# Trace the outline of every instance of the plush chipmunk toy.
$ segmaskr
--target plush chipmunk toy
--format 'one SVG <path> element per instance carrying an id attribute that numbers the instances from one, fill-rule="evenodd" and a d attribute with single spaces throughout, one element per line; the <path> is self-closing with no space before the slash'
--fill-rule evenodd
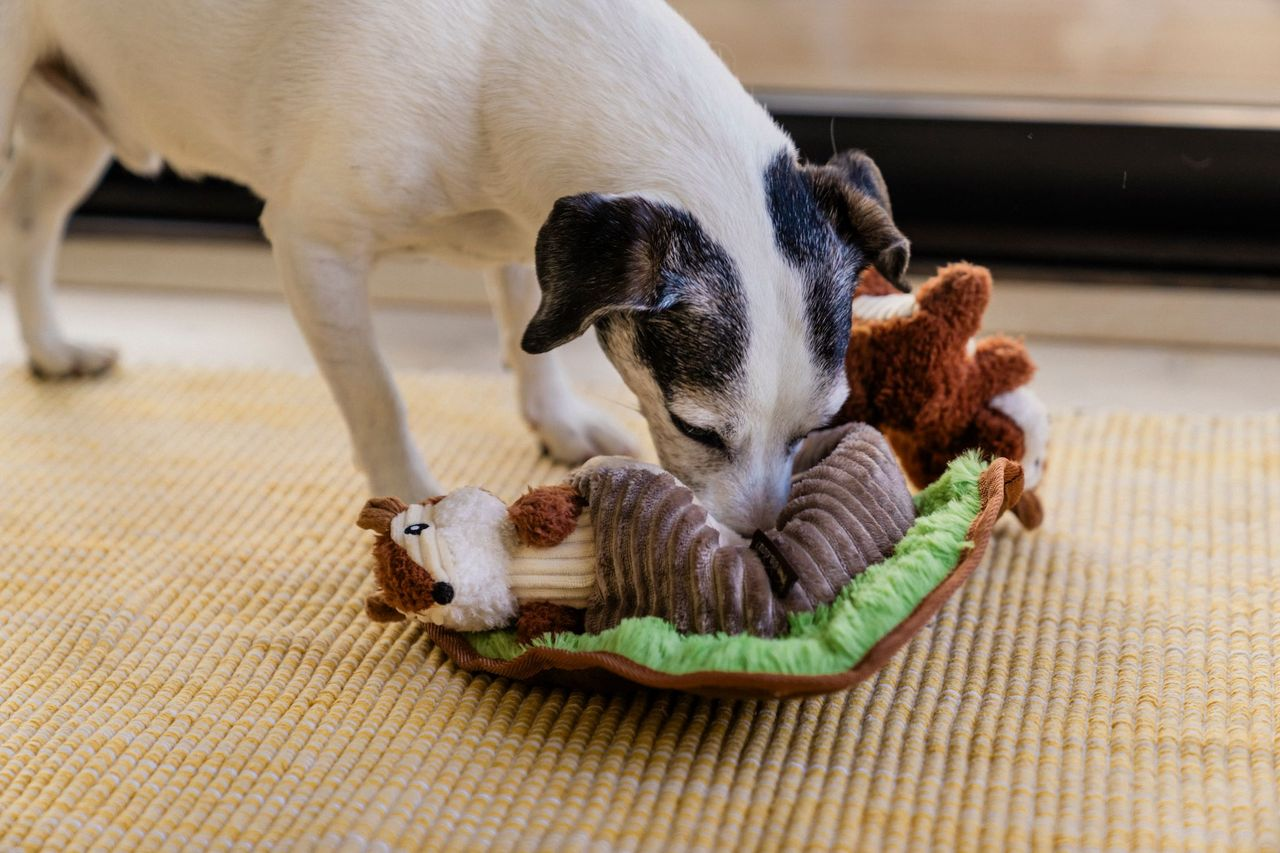
<path id="1" fill-rule="evenodd" d="M 859 423 L 811 436 L 798 456 L 791 496 L 773 531 L 757 532 L 750 545 L 726 543 L 720 529 L 675 477 L 654 467 L 605 457 L 576 470 L 565 484 L 535 488 L 509 506 L 496 496 L 478 488 L 463 488 L 426 503 L 407 505 L 392 497 L 369 500 L 356 523 L 376 533 L 374 574 L 380 591 L 366 600 L 366 612 L 377 622 L 411 618 L 467 633 L 516 626 L 519 642 L 561 631 L 601 632 L 632 616 L 657 616 L 684 633 L 746 633 L 770 638 L 786 631 L 788 614 L 831 602 L 855 574 L 888 557 L 916 519 L 911 494 L 891 450 L 878 431 Z"/>
<path id="2" fill-rule="evenodd" d="M 846 361 L 850 392 L 839 420 L 866 422 L 884 431 L 912 481 L 921 488 L 939 476 L 954 457 L 974 447 L 993 457 L 1004 457 L 1021 462 L 1025 479 L 1023 497 L 1013 511 L 1027 529 L 1040 525 L 1044 513 L 1033 491 L 1044 473 L 1049 432 L 1048 413 L 1039 398 L 1027 387 L 1036 369 L 1022 342 L 999 335 L 975 340 L 991 295 L 992 279 L 986 267 L 956 262 L 940 269 L 937 275 L 912 293 L 902 295 L 872 269 L 863 274 L 853 305 L 853 323 Z"/>
<path id="3" fill-rule="evenodd" d="M 590 540 L 589 512 L 579 494 L 567 485 L 534 488 L 508 508 L 497 496 L 477 487 L 466 487 L 425 503 L 408 505 L 393 497 L 370 499 L 361 512 L 356 524 L 379 534 L 374 546 L 374 572 L 380 591 L 366 600 L 366 612 L 375 622 L 400 621 L 410 614 L 458 631 L 486 630 L 515 622 L 521 640 L 551 631 L 579 630 L 594 578 L 594 556 Z"/>

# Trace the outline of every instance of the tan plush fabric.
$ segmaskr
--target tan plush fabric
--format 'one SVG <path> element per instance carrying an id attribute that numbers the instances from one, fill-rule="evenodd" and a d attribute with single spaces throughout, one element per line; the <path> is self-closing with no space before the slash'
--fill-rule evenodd
<path id="1" fill-rule="evenodd" d="M 361 607 L 371 589 L 367 534 L 350 524 L 364 501 L 335 412 L 319 380 L 259 374 L 129 370 L 99 384 L 38 387 L 16 368 L 0 379 L 0 849 L 300 847 L 419 849 L 671 849 L 798 845 L 879 850 L 1039 848 L 1272 850 L 1280 847 L 1280 701 L 1280 417 L 1059 416 L 1043 497 L 1051 510 L 1035 535 L 1004 520 L 986 565 L 880 674 L 843 694 L 797 701 L 716 701 L 654 691 L 599 696 L 461 674 L 410 623 L 372 624 Z M 505 383 L 472 377 L 403 377 L 414 424 L 446 487 L 483 482 L 511 501 L 529 485 L 559 480 L 519 421 Z"/>
<path id="2" fill-rule="evenodd" d="M 889 555 L 915 519 L 910 490 L 886 440 L 872 428 L 857 423 L 823 437 L 800 460 L 808 469 L 798 474 L 776 528 L 765 534 L 790 569 L 774 578 L 760 554 L 748 546 L 720 545 L 718 534 L 706 524 L 706 511 L 693 503 L 693 494 L 669 474 L 627 467 L 590 469 L 572 480 L 591 507 L 595 535 L 596 585 L 586 612 L 586 629 L 595 634 L 633 616 L 660 616 L 685 633 L 749 633 L 767 637 L 785 633 L 787 614 L 830 602 L 853 576 Z M 780 596 L 784 577 L 790 581 L 790 591 Z"/>

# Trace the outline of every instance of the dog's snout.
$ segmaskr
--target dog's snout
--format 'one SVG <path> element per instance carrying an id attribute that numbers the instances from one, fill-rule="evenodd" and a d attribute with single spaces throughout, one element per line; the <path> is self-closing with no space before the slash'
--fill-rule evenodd
<path id="1" fill-rule="evenodd" d="M 787 492 L 785 488 L 768 488 L 758 497 L 748 509 L 751 521 L 751 531 L 743 530 L 744 535 L 755 530 L 770 530 L 776 526 L 778 517 L 786 502 Z"/>
<path id="2" fill-rule="evenodd" d="M 780 513 L 788 497 L 790 478 L 783 472 L 775 476 L 744 486 L 737 484 L 726 484 L 725 491 L 707 500 L 708 508 L 717 520 L 740 535 L 750 536 L 757 530 L 769 530 L 775 527 Z"/>

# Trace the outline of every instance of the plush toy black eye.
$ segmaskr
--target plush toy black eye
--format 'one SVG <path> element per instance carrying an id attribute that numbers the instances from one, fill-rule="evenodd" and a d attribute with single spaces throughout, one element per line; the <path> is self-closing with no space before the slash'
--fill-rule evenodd
<path id="1" fill-rule="evenodd" d="M 417 523 L 407 526 L 404 530 L 404 535 L 418 535 L 430 528 L 430 525 L 426 523 Z"/>
<path id="2" fill-rule="evenodd" d="M 432 589 L 432 598 L 435 603 L 443 605 L 449 604 L 453 599 L 454 595 L 454 591 L 451 585 L 446 582 L 436 582 Z"/>

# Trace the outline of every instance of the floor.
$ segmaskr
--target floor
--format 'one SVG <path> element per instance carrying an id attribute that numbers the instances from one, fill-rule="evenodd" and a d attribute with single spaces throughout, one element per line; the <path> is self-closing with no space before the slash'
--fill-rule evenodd
<path id="1" fill-rule="evenodd" d="M 264 294 L 76 285 L 62 288 L 60 299 L 66 326 L 72 335 L 120 346 L 125 364 L 176 364 L 210 367 L 266 367 L 313 371 L 308 352 L 280 297 Z M 1058 409 L 1128 408 L 1149 411 L 1224 413 L 1280 409 L 1280 349 L 1237 349 L 1089 341 L 1032 336 L 1028 344 L 1040 367 L 1036 386 L 1051 407 Z M 485 310 L 472 306 L 445 307 L 390 301 L 376 307 L 376 326 L 387 357 L 396 369 L 442 368 L 491 372 L 502 370 L 494 322 Z M 565 348 L 565 358 L 578 378 L 590 384 L 617 380 L 589 336 Z M 13 364 L 23 360 L 10 298 L 0 298 L 0 363 Z"/>

